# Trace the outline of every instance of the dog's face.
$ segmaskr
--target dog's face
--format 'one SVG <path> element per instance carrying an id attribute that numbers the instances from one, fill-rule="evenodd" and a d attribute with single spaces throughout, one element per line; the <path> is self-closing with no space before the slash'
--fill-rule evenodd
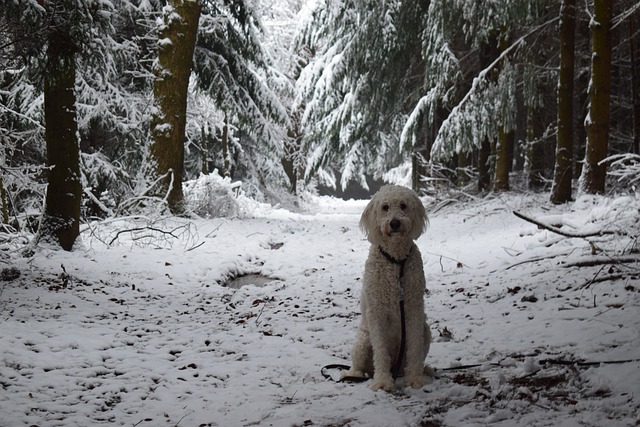
<path id="1" fill-rule="evenodd" d="M 405 187 L 390 185 L 385 185 L 377 192 L 366 207 L 361 217 L 360 226 L 372 244 L 378 244 L 397 239 L 406 239 L 415 240 L 426 230 L 427 218 L 425 209 L 415 192 Z"/>

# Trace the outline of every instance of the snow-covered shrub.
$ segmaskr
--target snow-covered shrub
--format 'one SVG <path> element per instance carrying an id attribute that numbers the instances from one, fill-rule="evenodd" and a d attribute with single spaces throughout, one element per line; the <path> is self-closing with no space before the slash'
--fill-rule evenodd
<path id="1" fill-rule="evenodd" d="M 217 217 L 237 217 L 240 213 L 240 207 L 236 197 L 241 186 L 241 182 L 231 182 L 230 178 L 220 176 L 216 170 L 210 174 L 202 175 L 197 179 L 185 182 L 183 186 L 185 200 L 190 210 L 200 216 L 208 218 Z"/>

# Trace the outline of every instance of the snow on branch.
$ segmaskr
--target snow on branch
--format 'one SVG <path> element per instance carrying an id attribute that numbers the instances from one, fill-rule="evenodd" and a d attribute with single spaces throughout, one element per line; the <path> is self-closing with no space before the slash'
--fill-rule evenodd
<path id="1" fill-rule="evenodd" d="M 538 226 L 539 228 L 547 230 L 565 237 L 574 238 L 583 238 L 601 236 L 606 235 L 617 234 L 620 232 L 614 231 L 604 230 L 600 230 L 592 232 L 585 232 L 581 233 L 571 232 L 565 231 L 557 227 L 551 225 L 545 224 L 533 218 L 527 216 L 517 211 L 513 211 L 513 214 L 517 217 Z"/>
<path id="2" fill-rule="evenodd" d="M 636 184 L 640 179 L 640 155 L 629 153 L 623 153 L 625 154 L 613 155 L 602 160 L 599 164 L 609 164 L 609 169 L 608 174 L 611 176 L 616 177 L 618 182 L 625 182 L 632 186 Z"/>
<path id="3" fill-rule="evenodd" d="M 464 142 L 470 139 L 473 146 L 479 147 L 482 141 L 482 135 L 478 135 L 473 129 L 470 135 L 466 125 L 470 120 L 474 129 L 480 125 L 483 118 L 469 117 L 477 114 L 470 110 L 469 105 L 473 105 L 473 101 L 478 99 L 480 94 L 488 88 L 488 74 L 522 45 L 529 37 L 559 20 L 559 16 L 540 25 L 533 28 L 526 34 L 517 39 L 507 48 L 489 65 L 478 74 L 473 80 L 472 86 L 460 102 L 453 109 L 442 125 L 435 139 L 431 154 L 433 159 L 444 159 L 450 157 L 454 151 L 467 150 L 473 148 Z M 484 113 L 487 109 L 486 105 L 476 105 Z"/>

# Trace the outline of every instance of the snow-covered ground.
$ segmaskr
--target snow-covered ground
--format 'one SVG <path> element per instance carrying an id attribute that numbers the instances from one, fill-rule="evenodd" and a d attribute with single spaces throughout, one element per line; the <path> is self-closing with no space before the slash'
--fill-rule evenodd
<path id="1" fill-rule="evenodd" d="M 0 416 L 1 426 L 66 426 L 113 425 L 136 426 L 482 426 L 637 426 L 640 422 L 640 268 L 637 241 L 640 202 L 634 197 L 604 198 L 584 197 L 566 207 L 549 205 L 545 196 L 503 195 L 467 203 L 443 203 L 431 211 L 429 231 L 417 241 L 424 257 L 427 282 L 426 306 L 434 338 L 427 360 L 440 376 L 422 390 L 404 389 L 395 394 L 370 391 L 366 384 L 335 383 L 320 375 L 323 364 L 347 363 L 358 320 L 358 298 L 368 245 L 357 225 L 366 201 L 343 201 L 327 198 L 310 198 L 299 214 L 258 204 L 244 209 L 244 218 L 199 220 L 167 219 L 153 223 L 133 218 L 93 224 L 82 233 L 82 245 L 72 253 L 40 247 L 32 258 L 13 253 L 0 259 Z M 513 216 L 512 209 L 569 232 L 620 231 L 627 233 L 585 238 L 565 238 Z M 274 279 L 264 286 L 247 285 L 236 289 L 224 286 L 233 277 L 257 273 Z"/>

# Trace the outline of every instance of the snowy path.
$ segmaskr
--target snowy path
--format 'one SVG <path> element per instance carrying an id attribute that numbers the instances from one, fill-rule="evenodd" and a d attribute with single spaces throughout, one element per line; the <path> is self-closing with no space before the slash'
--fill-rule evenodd
<path id="1" fill-rule="evenodd" d="M 425 426 L 574 426 L 583 425 L 632 426 L 640 422 L 640 362 L 591 366 L 538 365 L 543 359 L 601 361 L 640 359 L 640 288 L 638 262 L 606 266 L 570 267 L 578 261 L 601 259 L 603 254 L 592 255 L 585 239 L 563 239 L 516 218 L 509 211 L 514 208 L 548 220 L 582 228 L 606 223 L 612 214 L 619 224 L 638 223 L 635 199 L 616 210 L 611 201 L 577 202 L 570 211 L 546 205 L 534 197 L 511 198 L 447 207 L 432 215 L 429 232 L 418 241 L 423 253 L 429 290 L 426 305 L 435 339 L 427 363 L 441 369 L 463 364 L 483 364 L 474 369 L 446 371 L 424 390 L 405 389 L 396 395 L 370 391 L 365 384 L 336 384 L 321 377 L 319 368 L 327 363 L 348 362 L 351 341 L 356 333 L 360 279 L 368 246 L 356 224 L 365 202 L 320 201 L 312 216 L 272 210 L 246 220 L 215 220 L 158 224 L 163 230 L 181 226 L 172 238 L 123 232 L 110 247 L 103 245 L 133 223 L 103 224 L 83 234 L 84 248 L 72 254 L 42 250 L 33 258 L 11 258 L 21 277 L 0 283 L 0 426 L 82 426 L 93 425 L 158 426 L 246 426 L 250 425 Z M 256 272 L 276 279 L 264 287 L 246 286 L 237 290 L 221 286 L 229 277 Z M 595 244 L 620 253 L 632 243 L 609 238 Z M 585 287 L 595 276 L 615 278 Z"/>

